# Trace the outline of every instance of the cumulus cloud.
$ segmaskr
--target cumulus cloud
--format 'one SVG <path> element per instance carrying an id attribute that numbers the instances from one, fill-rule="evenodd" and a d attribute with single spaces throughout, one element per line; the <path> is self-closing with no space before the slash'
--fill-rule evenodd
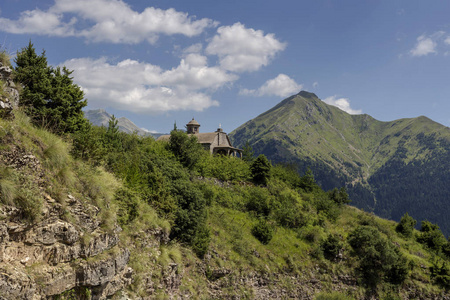
<path id="1" fill-rule="evenodd" d="M 433 53 L 437 53 L 436 49 L 438 45 L 439 44 L 437 43 L 442 41 L 442 37 L 446 33 L 442 31 L 440 31 L 428 36 L 424 35 L 418 36 L 416 44 L 413 49 L 410 50 L 410 54 L 413 56 L 418 56 L 416 57 L 425 56 Z"/>
<path id="2" fill-rule="evenodd" d="M 152 7 L 148 7 L 142 12 L 133 11 L 130 6 L 121 0 L 55 0 L 55 4 L 46 11 L 37 9 L 22 12 L 18 20 L 0 18 L 0 30 L 7 32 L 19 34 L 36 34 L 52 36 L 74 36 L 83 37 L 90 41 L 135 44 L 146 40 L 151 43 L 155 42 L 160 34 L 172 35 L 179 34 L 191 37 L 202 33 L 207 27 L 217 27 L 218 23 L 206 18 L 198 20 L 188 14 L 171 9 L 164 10 Z M 65 19 L 72 17 L 70 21 L 66 22 Z"/>
<path id="3" fill-rule="evenodd" d="M 87 58 L 73 59 L 66 61 L 64 65 L 73 70 L 75 82 L 80 85 L 85 93 L 90 105 L 101 107 L 107 106 L 139 113 L 160 113 L 179 110 L 190 110 L 201 111 L 209 107 L 219 105 L 219 103 L 211 98 L 210 94 L 217 89 L 237 79 L 236 75 L 230 74 L 220 68 L 207 66 L 205 57 L 195 54 L 191 54 L 181 61 L 178 67 L 168 70 L 164 70 L 158 66 L 129 59 L 113 64 L 108 62 L 106 58 L 95 59 Z"/>
<path id="4" fill-rule="evenodd" d="M 302 88 L 302 85 L 298 84 L 292 79 L 288 76 L 284 74 L 279 74 L 278 76 L 265 82 L 260 88 L 251 90 L 252 89 L 243 89 L 238 92 L 242 95 L 261 96 L 272 96 L 286 97 L 299 92 Z"/>
<path id="5" fill-rule="evenodd" d="M 348 98 L 339 98 L 336 96 L 332 96 L 324 99 L 323 101 L 328 104 L 331 105 L 335 106 L 344 111 L 350 114 L 361 114 L 362 112 L 362 110 L 355 110 L 350 107 L 350 102 Z"/>
<path id="6" fill-rule="evenodd" d="M 246 28 L 242 23 L 236 23 L 231 26 L 223 26 L 218 28 L 217 33 L 206 47 L 206 53 L 210 55 L 218 55 L 221 67 L 227 70 L 236 72 L 255 71 L 268 64 L 278 52 L 285 49 L 286 44 L 279 41 L 275 38 L 274 34 L 267 34 L 265 35 L 263 31 Z"/>

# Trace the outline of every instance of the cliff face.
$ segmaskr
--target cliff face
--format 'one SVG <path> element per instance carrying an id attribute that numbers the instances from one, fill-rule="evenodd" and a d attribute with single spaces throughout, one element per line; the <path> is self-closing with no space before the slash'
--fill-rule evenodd
<path id="1" fill-rule="evenodd" d="M 54 139 L 52 143 L 33 135 L 20 125 L 3 121 L 0 125 L 0 267 L 0 299 L 46 299 L 70 290 L 80 298 L 105 299 L 131 283 L 132 269 L 127 266 L 130 254 L 128 250 L 118 245 L 120 228 L 116 224 L 106 229 L 98 207 L 91 204 L 83 193 L 78 192 L 76 197 L 72 195 L 70 189 L 64 187 L 64 181 L 73 183 L 76 179 L 71 171 L 66 170 L 70 161 L 58 147 L 58 140 Z M 18 103 L 18 92 L 11 78 L 11 68 L 0 65 L 1 92 L 0 99 L 0 112 L 3 119 L 14 119 L 13 109 Z M 49 134 L 44 132 L 42 135 L 48 138 Z"/>
<path id="2" fill-rule="evenodd" d="M 49 296 L 58 295 L 68 290 L 76 288 L 83 288 L 91 293 L 94 299 L 101 299 L 111 295 L 131 283 L 132 269 L 126 266 L 129 259 L 129 251 L 118 246 L 119 239 L 117 234 L 118 228 L 113 232 L 109 233 L 100 228 L 99 220 L 95 216 L 98 208 L 83 203 L 69 194 L 66 199 L 65 203 L 58 203 L 48 195 L 43 194 L 45 200 L 42 212 L 42 221 L 31 225 L 21 222 L 21 211 L 13 206 L 3 206 L 0 211 L 0 217 L 4 220 L 0 224 L 0 289 L 5 299 L 43 299 Z M 61 218 L 67 214 L 71 215 L 79 225 L 73 224 Z"/>

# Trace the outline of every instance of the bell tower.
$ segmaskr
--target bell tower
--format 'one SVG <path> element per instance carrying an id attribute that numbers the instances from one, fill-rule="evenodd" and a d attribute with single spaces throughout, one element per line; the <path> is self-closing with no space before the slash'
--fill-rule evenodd
<path id="1" fill-rule="evenodd" d="M 199 129 L 200 125 L 193 117 L 192 120 L 188 123 L 186 125 L 187 129 L 187 133 L 190 134 L 195 134 L 199 133 Z"/>

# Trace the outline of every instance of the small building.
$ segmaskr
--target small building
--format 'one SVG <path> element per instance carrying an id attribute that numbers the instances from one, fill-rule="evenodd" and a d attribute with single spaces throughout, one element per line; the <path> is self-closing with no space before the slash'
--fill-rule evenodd
<path id="1" fill-rule="evenodd" d="M 222 128 L 218 128 L 215 132 L 201 133 L 199 132 L 200 124 L 193 118 L 190 122 L 186 124 L 187 134 L 191 136 L 193 135 L 197 137 L 198 143 L 202 144 L 205 149 L 210 151 L 211 154 L 219 154 L 229 156 L 233 156 L 237 157 L 242 158 L 242 152 L 243 150 L 233 147 L 228 135 L 224 132 Z M 171 135 L 162 135 L 157 140 L 162 140 L 169 141 Z"/>

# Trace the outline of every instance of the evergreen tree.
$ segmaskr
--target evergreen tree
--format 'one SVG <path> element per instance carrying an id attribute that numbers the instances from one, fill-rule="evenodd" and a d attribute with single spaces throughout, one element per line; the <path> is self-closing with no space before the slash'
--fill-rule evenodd
<path id="1" fill-rule="evenodd" d="M 268 180 L 270 177 L 270 173 L 271 165 L 267 158 L 264 154 L 260 154 L 256 159 L 251 165 L 250 168 L 252 174 L 253 182 L 257 184 L 266 185 Z"/>
<path id="2" fill-rule="evenodd" d="M 345 187 L 341 187 L 340 189 L 335 188 L 332 190 L 328 192 L 329 198 L 337 204 L 339 205 L 346 204 L 350 203 L 351 201 L 349 198 L 348 194 Z"/>
<path id="3" fill-rule="evenodd" d="M 402 216 L 402 217 L 400 221 L 396 227 L 396 231 L 402 234 L 406 237 L 408 238 L 412 236 L 413 230 L 417 222 L 415 219 L 408 215 L 410 214 L 406 213 Z"/>
<path id="4" fill-rule="evenodd" d="M 19 51 L 15 60 L 16 65 L 15 72 L 16 80 L 24 86 L 19 105 L 25 108 L 25 110 L 35 124 L 47 127 L 53 131 L 58 133 L 69 132 L 74 132 L 81 129 L 87 122 L 81 109 L 87 105 L 87 101 L 83 99 L 84 95 L 80 87 L 74 84 L 70 75 L 73 73 L 66 68 L 58 67 L 54 68 L 47 65 L 47 61 L 44 50 L 41 55 L 37 55 L 34 47 L 30 40 L 28 46 Z"/>
<path id="5" fill-rule="evenodd" d="M 201 157 L 204 153 L 203 148 L 198 142 L 197 137 L 194 135 L 190 136 L 186 133 L 182 131 L 178 130 L 172 130 L 171 133 L 169 143 L 169 148 L 172 152 L 184 166 L 191 169 L 197 164 Z"/>
<path id="6" fill-rule="evenodd" d="M 313 174 L 310 168 L 308 168 L 304 176 L 303 175 L 300 179 L 299 187 L 308 192 L 311 192 L 315 190 L 319 189 L 319 187 L 316 182 Z"/>
<path id="7" fill-rule="evenodd" d="M 245 161 L 250 163 L 253 162 L 254 158 L 254 152 L 248 140 L 247 140 L 244 147 L 243 146 L 242 159 Z"/>

